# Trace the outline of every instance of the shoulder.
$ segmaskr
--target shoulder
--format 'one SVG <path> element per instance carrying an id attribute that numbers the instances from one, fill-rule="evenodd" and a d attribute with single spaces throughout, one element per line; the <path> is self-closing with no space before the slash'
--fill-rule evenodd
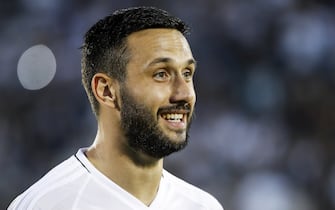
<path id="1" fill-rule="evenodd" d="M 164 179 L 173 187 L 174 191 L 184 197 L 190 200 L 195 203 L 197 203 L 204 206 L 204 209 L 213 210 L 223 210 L 223 208 L 216 198 L 207 192 L 183 180 L 164 170 L 163 175 L 164 175 Z"/>
<path id="2" fill-rule="evenodd" d="M 87 173 L 86 169 L 82 166 L 75 156 L 72 156 L 55 167 L 51 170 L 44 176 L 20 195 L 12 202 L 8 208 L 8 210 L 35 209 L 43 209 L 43 206 L 49 206 L 56 205 L 56 203 L 73 202 L 73 198 L 80 187 L 82 182 L 87 178 Z"/>

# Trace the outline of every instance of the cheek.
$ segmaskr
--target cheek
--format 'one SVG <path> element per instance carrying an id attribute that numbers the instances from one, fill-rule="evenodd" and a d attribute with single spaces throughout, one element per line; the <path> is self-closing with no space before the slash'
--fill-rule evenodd
<path id="1" fill-rule="evenodd" d="M 168 102 L 169 91 L 168 90 L 157 87 L 154 87 L 147 85 L 145 87 L 139 88 L 134 88 L 133 92 L 135 97 L 136 97 L 137 101 L 151 107 L 151 109 L 157 109 L 162 106 L 166 105 Z"/>
<path id="2" fill-rule="evenodd" d="M 146 96 L 145 99 L 149 103 L 150 103 L 158 109 L 158 108 L 167 104 L 168 102 L 168 95 L 169 95 L 168 91 L 164 91 L 156 89 L 151 89 Z"/>

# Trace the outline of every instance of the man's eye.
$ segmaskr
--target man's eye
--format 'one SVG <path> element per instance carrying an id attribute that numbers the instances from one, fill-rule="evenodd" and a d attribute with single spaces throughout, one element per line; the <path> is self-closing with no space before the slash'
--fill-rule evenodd
<path id="1" fill-rule="evenodd" d="M 153 77 L 158 80 L 163 80 L 167 78 L 168 78 L 169 75 L 168 74 L 166 71 L 158 71 L 160 72 L 156 72 Z"/>
<path id="2" fill-rule="evenodd" d="M 183 73 L 184 78 L 188 79 L 192 79 L 193 76 L 193 72 L 190 70 L 185 70 Z"/>

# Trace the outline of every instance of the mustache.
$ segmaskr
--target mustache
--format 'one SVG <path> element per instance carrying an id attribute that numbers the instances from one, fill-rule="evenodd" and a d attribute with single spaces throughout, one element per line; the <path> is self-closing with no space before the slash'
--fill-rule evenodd
<path id="1" fill-rule="evenodd" d="M 172 112 L 181 111 L 186 113 L 190 113 L 191 111 L 191 104 L 187 103 L 178 103 L 180 104 L 170 105 L 172 106 L 167 106 L 163 107 L 158 110 L 158 113 L 163 113 Z"/>

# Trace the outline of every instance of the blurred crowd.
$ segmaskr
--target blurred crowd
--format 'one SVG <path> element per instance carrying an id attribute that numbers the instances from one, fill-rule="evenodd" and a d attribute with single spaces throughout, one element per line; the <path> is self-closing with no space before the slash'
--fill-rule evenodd
<path id="1" fill-rule="evenodd" d="M 76 152 L 78 148 L 88 146 L 95 135 L 96 123 L 81 83 L 80 68 L 80 48 L 85 31 L 99 19 L 117 9 L 131 6 L 148 5 L 160 7 L 185 20 L 193 28 L 188 38 L 198 65 L 195 81 L 197 93 L 196 117 L 191 129 L 191 140 L 189 146 L 183 151 L 168 157 L 165 163 L 167 169 L 213 194 L 223 205 L 226 210 L 310 210 L 335 209 L 335 11 L 335 2 L 331 0 L 191 0 L 168 1 L 140 0 L 109 1 L 67 0 L 18 0 L 6 1 L 2 0 L 0 8 L 0 93 L 2 97 L 0 105 L 0 209 L 5 209 L 11 200 L 58 163 Z M 44 44 L 54 52 L 57 63 L 56 76 L 46 88 L 34 91 L 25 90 L 19 83 L 16 70 L 18 59 L 25 50 L 36 44 Z"/>

